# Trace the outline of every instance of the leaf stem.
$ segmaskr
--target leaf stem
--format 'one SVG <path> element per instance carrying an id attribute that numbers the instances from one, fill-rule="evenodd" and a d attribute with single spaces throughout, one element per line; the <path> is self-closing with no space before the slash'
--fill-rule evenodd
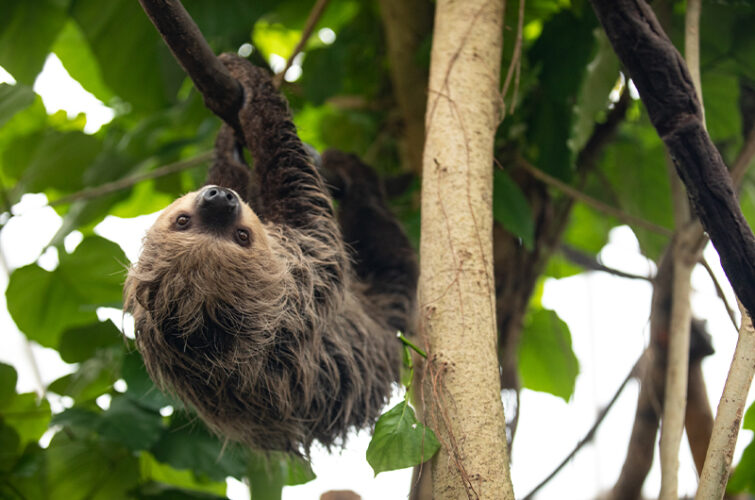
<path id="1" fill-rule="evenodd" d="M 399 332 L 397 336 L 402 343 L 407 346 L 413 350 L 418 354 L 427 360 L 427 355 L 425 351 L 424 351 L 413 343 L 400 332 Z"/>

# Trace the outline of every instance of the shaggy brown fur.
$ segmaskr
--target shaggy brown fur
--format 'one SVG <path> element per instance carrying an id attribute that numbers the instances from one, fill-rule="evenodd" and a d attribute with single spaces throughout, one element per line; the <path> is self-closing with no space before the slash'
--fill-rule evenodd
<path id="1" fill-rule="evenodd" d="M 230 187 L 238 194 L 211 186 L 178 199 L 164 211 L 145 237 L 140 259 L 130 270 L 125 287 L 125 306 L 135 317 L 138 345 L 152 378 L 190 404 L 213 430 L 258 449 L 307 452 L 314 439 L 328 446 L 341 442 L 349 429 L 372 425 L 386 401 L 399 371 L 399 347 L 395 331 L 411 328 L 417 273 L 414 255 L 402 230 L 387 209 L 376 176 L 354 157 L 331 151 L 323 156 L 323 167 L 339 182 L 340 227 L 334 215 L 331 200 L 294 129 L 285 101 L 274 90 L 267 74 L 234 55 L 220 57 L 244 89 L 245 103 L 239 115 L 246 145 L 254 156 L 254 181 L 229 128 L 223 127 L 216 143 L 216 160 L 207 177 L 210 185 Z M 219 193 L 225 197 L 222 210 L 208 209 L 206 200 Z"/>

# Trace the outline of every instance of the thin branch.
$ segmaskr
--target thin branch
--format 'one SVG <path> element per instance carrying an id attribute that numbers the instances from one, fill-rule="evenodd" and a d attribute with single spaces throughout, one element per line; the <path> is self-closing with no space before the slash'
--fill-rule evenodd
<path id="1" fill-rule="evenodd" d="M 206 107 L 235 129 L 240 130 L 237 114 L 242 100 L 242 90 L 240 85 L 230 74 L 216 56 L 202 35 L 198 27 L 179 0 L 139 0 L 142 7 L 179 63 L 191 79 L 203 97 Z"/>
<path id="2" fill-rule="evenodd" d="M 647 281 L 652 282 L 654 278 L 647 276 L 629 273 L 613 268 L 606 266 L 590 255 L 578 249 L 566 244 L 561 244 L 560 249 L 561 253 L 571 262 L 587 270 L 605 272 L 623 278 Z"/>
<path id="3" fill-rule="evenodd" d="M 275 76 L 273 81 L 275 88 L 279 88 L 283 81 L 285 74 L 292 65 L 295 58 L 303 49 L 311 35 L 324 10 L 327 5 L 329 0 L 316 0 L 305 23 L 300 40 L 295 47 L 292 53 L 289 57 L 283 70 L 277 74 Z"/>
<path id="4" fill-rule="evenodd" d="M 522 48 L 523 34 L 524 11 L 525 7 L 525 0 L 520 0 L 519 3 L 517 28 L 517 32 L 511 60 L 503 86 L 501 93 L 501 96 L 504 102 L 503 109 L 503 116 L 507 115 L 506 114 L 505 97 L 508 91 L 512 76 L 517 72 L 520 65 L 520 60 Z M 512 105 L 510 108 L 510 114 L 513 114 L 515 107 L 516 90 L 512 98 Z"/>
<path id="5" fill-rule="evenodd" d="M 584 445 L 593 440 L 595 434 L 610 410 L 616 402 L 628 383 L 635 375 L 641 362 L 646 357 L 643 353 L 622 382 L 605 408 L 602 409 L 594 423 L 582 439 L 577 443 L 573 449 L 551 473 L 544 479 L 531 491 L 525 496 L 523 500 L 529 500 L 544 486 L 563 469 L 570 460 L 581 450 Z"/>
<path id="6" fill-rule="evenodd" d="M 735 314 L 725 295 L 723 288 L 715 275 L 712 268 L 705 258 L 700 259 L 700 263 L 706 271 L 711 279 L 716 290 L 717 295 L 721 300 L 736 331 L 739 329 Z"/>
<path id="7" fill-rule="evenodd" d="M 541 181 L 560 190 L 572 198 L 608 215 L 615 217 L 622 222 L 644 228 L 652 232 L 669 237 L 673 234 L 669 229 L 646 220 L 632 215 L 589 196 L 558 179 L 549 175 L 536 167 L 523 158 L 517 157 L 517 164 L 526 170 Z"/>
<path id="8" fill-rule="evenodd" d="M 675 225 L 675 235 L 671 250 L 673 258 L 672 299 L 666 374 L 666 387 L 662 419 L 660 446 L 661 474 L 660 500 L 676 500 L 678 496 L 679 453 L 685 421 L 688 389 L 691 307 L 691 277 L 695 264 L 700 258 L 706 239 L 701 236 L 701 228 L 696 219 L 688 224 L 692 218 L 690 204 L 680 176 L 670 167 Z M 699 26 L 701 6 L 700 0 L 688 0 L 685 18 L 685 59 L 699 104 L 701 124 L 705 127 L 699 64 Z"/>
<path id="9" fill-rule="evenodd" d="M 121 179 L 95 187 L 86 189 L 58 199 L 50 201 L 47 205 L 54 206 L 68 204 L 78 201 L 87 200 L 106 195 L 135 185 L 143 181 L 161 177 L 182 171 L 212 160 L 213 155 L 212 151 L 200 153 L 200 154 L 192 158 L 163 166 L 142 174 Z"/>
<path id="10" fill-rule="evenodd" d="M 755 369 L 755 364 L 752 360 L 752 354 L 755 350 L 755 331 L 752 320 L 740 302 L 742 321 L 734 356 L 717 411 L 713 430 L 695 499 L 700 500 L 722 499 L 729 476 L 732 458 L 742 420 L 747 397 Z"/>

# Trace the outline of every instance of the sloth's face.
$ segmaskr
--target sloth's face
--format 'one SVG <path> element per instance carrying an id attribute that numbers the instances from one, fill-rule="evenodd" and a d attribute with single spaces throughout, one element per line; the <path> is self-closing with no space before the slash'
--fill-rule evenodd
<path id="1" fill-rule="evenodd" d="M 230 189 L 211 185 L 185 195 L 172 203 L 158 218 L 153 228 L 164 236 L 168 235 L 172 238 L 194 242 L 208 238 L 232 243 L 241 248 L 251 248 L 257 236 L 264 234 L 260 220 L 248 205 L 240 199 L 237 193 Z"/>

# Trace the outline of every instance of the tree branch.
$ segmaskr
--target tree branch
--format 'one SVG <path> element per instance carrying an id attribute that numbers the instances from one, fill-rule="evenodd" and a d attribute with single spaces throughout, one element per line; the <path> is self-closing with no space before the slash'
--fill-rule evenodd
<path id="1" fill-rule="evenodd" d="M 573 449 L 552 472 L 525 496 L 523 500 L 529 500 L 544 486 L 563 469 L 563 468 L 578 452 L 582 447 L 593 439 L 595 434 L 610 410 L 617 400 L 628 383 L 636 374 L 638 367 L 644 358 L 644 353 L 634 365 L 618 388 L 609 402 L 600 412 L 596 420 L 582 439 L 577 443 Z"/>
<path id="2" fill-rule="evenodd" d="M 729 173 L 702 123 L 702 112 L 689 74 L 681 57 L 663 31 L 651 9 L 644 0 L 590 0 L 619 58 L 628 70 L 639 91 L 652 122 L 668 149 L 678 172 L 686 187 L 696 212 L 720 255 L 723 267 L 736 293 L 752 316 L 755 310 L 755 238 L 739 207 Z"/>
<path id="3" fill-rule="evenodd" d="M 284 68 L 282 71 L 275 75 L 273 82 L 275 87 L 279 88 L 285 78 L 285 74 L 292 65 L 295 57 L 301 52 L 311 35 L 315 26 L 324 12 L 329 0 L 316 0 L 316 1 L 310 12 L 303 28 L 301 37 L 288 59 Z"/>
<path id="4" fill-rule="evenodd" d="M 625 223 L 638 226 L 664 236 L 671 236 L 672 232 L 666 228 L 636 216 L 631 215 L 579 191 L 573 187 L 539 169 L 521 157 L 516 157 L 517 165 L 523 168 L 535 177 L 546 184 L 557 188 L 570 197 L 608 215 L 615 217 Z"/>
<path id="5" fill-rule="evenodd" d="M 606 272 L 606 273 L 623 278 L 640 280 L 652 282 L 654 278 L 647 276 L 639 275 L 625 272 L 617 269 L 606 266 L 590 255 L 578 249 L 566 244 L 561 244 L 560 249 L 561 253 L 571 262 L 587 270 Z"/>
<path id="6" fill-rule="evenodd" d="M 78 201 L 87 200 L 106 195 L 135 185 L 143 181 L 168 175 L 182 171 L 209 161 L 213 158 L 213 151 L 209 151 L 200 154 L 192 158 L 163 166 L 142 174 L 120 179 L 115 181 L 91 188 L 88 188 L 78 192 L 50 201 L 47 205 L 54 206 L 68 204 Z"/>
<path id="7" fill-rule="evenodd" d="M 235 129 L 240 130 L 237 114 L 242 100 L 242 89 L 238 82 L 231 76 L 204 39 L 198 27 L 182 5 L 179 0 L 139 0 L 142 7 L 179 63 L 194 83 L 198 91 L 202 94 L 206 107 Z"/>
<path id="8" fill-rule="evenodd" d="M 717 411 L 714 426 L 695 500 L 721 499 L 724 494 L 730 471 L 731 462 L 743 415 L 747 397 L 755 369 L 752 354 L 755 350 L 755 330 L 750 316 L 740 303 L 742 318 L 738 341 L 731 366 Z"/>

